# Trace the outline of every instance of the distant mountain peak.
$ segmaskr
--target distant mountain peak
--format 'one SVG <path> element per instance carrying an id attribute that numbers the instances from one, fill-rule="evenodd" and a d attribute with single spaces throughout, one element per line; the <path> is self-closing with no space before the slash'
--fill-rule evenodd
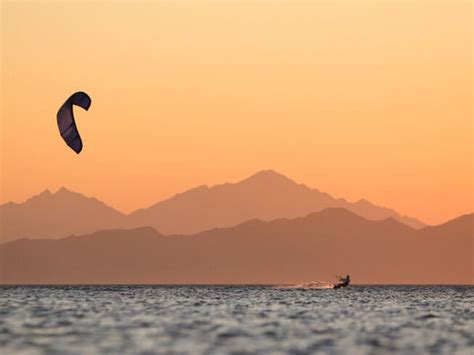
<path id="1" fill-rule="evenodd" d="M 348 219 L 367 220 L 367 219 L 345 208 L 341 207 L 328 207 L 316 212 L 313 212 L 304 217 L 299 218 L 309 218 L 307 219 L 313 218 L 320 219 L 318 218 L 333 219 L 342 221 Z"/>
<path id="2" fill-rule="evenodd" d="M 89 198 L 86 196 L 81 193 L 73 191 L 63 186 L 64 187 L 59 188 L 53 195 L 56 197 L 63 197 L 76 196 L 76 197 Z"/>
<path id="3" fill-rule="evenodd" d="M 257 178 L 283 178 L 288 179 L 286 176 L 271 169 L 265 169 L 257 172 L 248 177 L 248 179 Z"/>
<path id="4" fill-rule="evenodd" d="M 286 182 L 290 182 L 296 184 L 295 182 L 286 176 L 273 170 L 269 169 L 267 170 L 261 170 L 245 179 L 241 182 L 260 182 L 258 181 L 267 182 L 282 181 Z"/>
<path id="5" fill-rule="evenodd" d="M 37 194 L 32 196 L 29 198 L 24 202 L 22 203 L 28 203 L 38 201 L 42 201 L 50 199 L 53 195 L 49 189 L 46 189 L 41 192 Z M 17 206 L 23 204 L 21 203 L 15 203 Z"/>
<path id="6" fill-rule="evenodd" d="M 356 202 L 357 204 L 364 205 L 372 205 L 372 203 L 370 203 L 367 199 L 363 198 L 362 198 L 357 201 Z"/>
<path id="7" fill-rule="evenodd" d="M 52 194 L 50 190 L 48 189 L 46 189 L 43 191 L 38 195 L 36 196 L 51 196 Z"/>
<path id="8" fill-rule="evenodd" d="M 10 204 L 1 206 L 2 223 L 0 223 L 0 241 L 7 241 L 26 237 L 35 238 L 56 238 L 74 234 L 81 234 L 107 228 L 119 227 L 125 224 L 124 215 L 120 212 L 110 207 L 94 198 L 90 198 L 62 187 L 54 193 L 47 189 L 42 192 L 19 204 Z"/>
<path id="9" fill-rule="evenodd" d="M 74 192 L 64 187 L 62 187 L 53 193 L 48 189 L 46 189 L 38 194 L 33 196 L 29 199 L 26 201 L 42 200 L 46 199 L 47 200 L 60 196 L 63 196 L 72 194 L 77 195 L 81 195 L 80 193 Z"/>
<path id="10" fill-rule="evenodd" d="M 165 234 L 191 234 L 218 227 L 226 227 L 238 224 L 255 218 L 265 221 L 281 218 L 289 218 L 300 217 L 332 207 L 344 208 L 359 216 L 373 220 L 379 220 L 389 217 L 393 217 L 397 220 L 417 228 L 423 227 L 422 223 L 415 219 L 402 216 L 395 211 L 372 203 L 368 200 L 362 199 L 357 202 L 350 202 L 343 199 L 338 199 L 325 192 L 299 183 L 272 169 L 264 169 L 242 180 L 209 187 L 204 185 L 185 191 L 165 200 L 160 201 L 149 207 L 132 212 L 129 217 L 130 226 L 152 225 Z M 327 211 L 328 218 L 332 213 L 344 215 L 348 211 Z"/>

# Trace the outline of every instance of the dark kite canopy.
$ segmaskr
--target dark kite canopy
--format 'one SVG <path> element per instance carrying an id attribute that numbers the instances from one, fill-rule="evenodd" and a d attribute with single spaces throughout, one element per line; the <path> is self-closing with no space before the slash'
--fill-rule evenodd
<path id="1" fill-rule="evenodd" d="M 60 108 L 57 114 L 57 122 L 60 133 L 66 144 L 78 154 L 81 152 L 83 146 L 81 138 L 75 122 L 73 111 L 73 105 L 77 105 L 86 110 L 88 110 L 91 104 L 91 98 L 84 92 L 76 92 L 68 98 L 64 104 Z"/>

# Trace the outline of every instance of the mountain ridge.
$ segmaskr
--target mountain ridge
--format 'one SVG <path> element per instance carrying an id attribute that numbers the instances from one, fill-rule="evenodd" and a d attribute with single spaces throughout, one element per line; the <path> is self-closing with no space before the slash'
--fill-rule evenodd
<path id="1" fill-rule="evenodd" d="M 185 191 L 151 205 L 134 211 L 129 214 L 132 225 L 139 225 L 143 224 L 152 225 L 166 234 L 191 234 L 214 227 L 235 225 L 249 219 L 256 218 L 267 220 L 283 217 L 291 218 L 304 215 L 330 207 L 343 207 L 369 219 L 382 219 L 390 216 L 416 228 L 420 228 L 425 225 L 416 219 L 400 215 L 395 211 L 382 206 L 377 206 L 363 199 L 353 204 L 341 198 L 334 198 L 329 194 L 295 182 L 289 178 L 272 170 L 262 170 L 238 182 L 221 184 L 210 187 L 203 185 L 193 189 Z M 187 221 L 186 225 L 180 224 L 181 218 Z M 183 218 L 183 213 L 190 213 L 190 216 Z M 220 215 L 220 219 L 216 222 L 213 218 Z M 377 214 L 375 218 L 370 217 Z"/>
<path id="2" fill-rule="evenodd" d="M 126 215 L 93 197 L 87 197 L 81 194 L 62 187 L 54 193 L 47 189 L 38 194 L 31 197 L 21 204 L 13 203 L 7 203 L 0 206 L 1 223 L 0 228 L 0 241 L 7 241 L 25 237 L 36 238 L 59 238 L 70 234 L 91 232 L 110 227 L 124 227 Z"/>
<path id="3" fill-rule="evenodd" d="M 283 218 L 271 221 L 248 221 L 233 227 L 217 228 L 192 235 L 164 236 L 152 227 L 94 232 L 89 234 L 58 239 L 36 240 L 19 240 L 0 245 L 0 284 L 48 283 L 53 284 L 78 284 L 82 283 L 129 284 L 155 283 L 160 284 L 229 284 L 236 283 L 263 284 L 296 283 L 315 280 L 330 280 L 335 273 L 350 273 L 356 283 L 389 284 L 406 283 L 429 284 L 474 284 L 471 253 L 474 235 L 471 227 L 474 222 L 474 214 L 467 215 L 459 221 L 417 230 L 392 219 L 370 221 L 342 208 L 332 208 L 293 219 Z"/>
<path id="4" fill-rule="evenodd" d="M 2 225 L 0 229 L 0 241 L 7 241 L 24 237 L 38 238 L 49 237 L 58 238 L 71 234 L 81 234 L 114 227 L 123 228 L 151 225 L 165 234 L 193 234 L 216 227 L 234 226 L 247 220 L 256 218 L 268 221 L 282 217 L 293 218 L 306 215 L 330 207 L 343 207 L 366 218 L 377 220 L 390 217 L 416 228 L 425 226 L 419 221 L 402 215 L 393 210 L 373 204 L 364 199 L 354 202 L 349 202 L 342 198 L 335 198 L 327 193 L 295 182 L 291 179 L 273 170 L 262 170 L 238 182 L 220 184 L 212 186 L 200 185 L 153 204 L 149 207 L 138 209 L 128 214 L 124 214 L 94 197 L 87 197 L 82 194 L 62 187 L 53 193 L 47 189 L 21 203 L 8 202 L 0 206 Z"/>

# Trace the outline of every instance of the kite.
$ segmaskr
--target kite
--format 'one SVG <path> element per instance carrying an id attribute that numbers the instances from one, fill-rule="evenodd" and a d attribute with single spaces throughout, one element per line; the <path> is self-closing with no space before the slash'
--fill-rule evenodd
<path id="1" fill-rule="evenodd" d="M 73 105 L 79 106 L 87 111 L 91 104 L 91 98 L 84 92 L 76 92 L 69 97 L 60 108 L 57 114 L 57 122 L 60 134 L 68 146 L 78 154 L 82 151 L 83 145 L 79 132 L 77 128 L 73 112 Z"/>

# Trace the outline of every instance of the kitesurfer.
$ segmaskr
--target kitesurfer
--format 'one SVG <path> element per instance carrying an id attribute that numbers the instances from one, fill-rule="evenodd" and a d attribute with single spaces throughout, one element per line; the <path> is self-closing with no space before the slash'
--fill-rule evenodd
<path id="1" fill-rule="evenodd" d="M 339 283 L 334 285 L 333 288 L 335 289 L 344 288 L 342 287 L 347 287 L 350 283 L 350 276 L 348 275 L 345 276 L 347 277 L 343 277 L 339 276 L 337 277 L 340 282 Z"/>

